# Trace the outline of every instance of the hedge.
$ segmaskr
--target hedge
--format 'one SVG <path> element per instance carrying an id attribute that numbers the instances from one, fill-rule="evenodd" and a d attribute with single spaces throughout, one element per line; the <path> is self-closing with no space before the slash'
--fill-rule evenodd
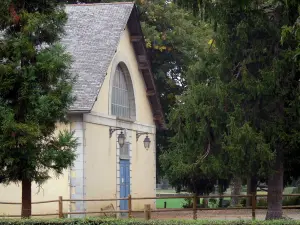
<path id="1" fill-rule="evenodd" d="M 97 219 L 90 218 L 86 219 L 49 219 L 51 220 L 42 219 L 38 220 L 34 219 L 15 220 L 15 219 L 0 219 L 0 225 L 64 225 L 123 225 L 300 225 L 300 221 L 294 220 L 282 220 L 264 221 L 240 220 L 231 221 L 227 220 L 225 221 L 219 220 L 151 220 L 147 221 L 143 220 L 113 219 Z"/>

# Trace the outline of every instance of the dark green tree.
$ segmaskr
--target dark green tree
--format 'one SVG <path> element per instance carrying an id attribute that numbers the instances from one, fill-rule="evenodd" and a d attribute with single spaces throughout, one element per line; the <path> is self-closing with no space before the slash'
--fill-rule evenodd
<path id="1" fill-rule="evenodd" d="M 174 147 L 166 154 L 171 155 L 176 151 L 177 160 L 173 164 L 179 170 L 186 170 L 185 166 L 194 165 L 201 159 L 201 171 L 208 169 L 206 173 L 217 169 L 228 176 L 235 175 L 243 178 L 260 176 L 267 179 L 268 185 L 268 208 L 267 219 L 282 218 L 282 197 L 284 173 L 292 175 L 299 174 L 295 169 L 299 164 L 300 157 L 298 139 L 300 127 L 299 114 L 299 32 L 299 1 L 249 1 L 229 0 L 215 2 L 215 20 L 218 24 L 214 40 L 215 47 L 213 51 L 208 52 L 206 58 L 198 62 L 187 80 L 189 89 L 180 101 L 177 107 L 171 115 L 171 128 L 177 132 L 171 140 Z M 204 161 L 201 156 L 205 154 L 209 142 L 211 146 L 210 154 Z M 214 54 L 216 60 L 210 59 Z"/>
<path id="2" fill-rule="evenodd" d="M 180 96 L 187 86 L 185 75 L 189 66 L 199 59 L 204 44 L 207 46 L 208 38 L 212 32 L 211 28 L 200 22 L 189 12 L 171 3 L 168 4 L 164 1 L 158 0 L 156 1 L 142 1 L 138 4 L 141 16 L 140 17 L 148 51 L 152 64 L 152 68 L 155 78 L 156 84 L 167 123 L 170 110 L 175 104 L 177 96 Z M 169 146 L 168 138 L 174 135 L 172 130 L 158 130 L 157 133 L 157 178 L 161 177 L 165 174 L 158 156 Z"/>
<path id="3" fill-rule="evenodd" d="M 59 4 L 57 0 L 46 0 L 42 1 L 34 0 L 2 0 L 0 8 L 0 127 L 0 175 L 4 184 L 22 182 L 22 217 L 31 217 L 31 183 L 35 182 L 41 186 L 50 176 L 50 171 L 61 175 L 64 169 L 71 166 L 76 156 L 74 150 L 77 144 L 71 132 L 60 132 L 58 136 L 54 134 L 57 122 L 66 122 L 67 111 L 74 99 L 71 93 L 74 80 L 69 72 L 71 62 L 70 57 L 58 43 L 63 32 L 63 28 L 67 18 L 63 5 Z"/>

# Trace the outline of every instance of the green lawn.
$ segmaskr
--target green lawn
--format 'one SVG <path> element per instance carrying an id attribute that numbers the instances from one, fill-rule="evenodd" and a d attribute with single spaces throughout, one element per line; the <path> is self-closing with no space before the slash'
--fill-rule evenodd
<path id="1" fill-rule="evenodd" d="M 156 207 L 159 208 L 164 208 L 164 202 L 167 202 L 167 208 L 182 208 L 183 202 L 184 204 L 184 199 L 157 199 L 156 202 Z"/>
<path id="2" fill-rule="evenodd" d="M 167 208 L 182 208 L 182 206 L 185 202 L 184 199 L 176 198 L 174 199 L 157 199 L 156 202 L 156 207 L 159 208 L 164 208 L 164 202 L 167 202 Z M 174 190 L 160 190 L 156 193 L 160 194 L 167 193 L 172 193 L 176 194 Z M 284 193 L 292 193 L 293 188 L 288 187 L 284 189 Z M 258 191 L 257 194 L 260 195 L 267 195 L 267 192 L 262 191 Z M 230 200 L 230 198 L 224 198 L 224 200 Z M 225 194 L 229 194 L 230 196 L 230 191 L 227 192 L 229 193 L 223 193 Z M 246 195 L 247 194 L 243 192 L 240 194 L 244 195 L 242 194 Z"/>

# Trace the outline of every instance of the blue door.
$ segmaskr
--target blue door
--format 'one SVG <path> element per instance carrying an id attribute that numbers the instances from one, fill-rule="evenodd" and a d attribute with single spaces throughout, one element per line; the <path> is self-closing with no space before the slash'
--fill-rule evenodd
<path id="1" fill-rule="evenodd" d="M 130 193 L 130 160 L 120 159 L 120 198 L 127 198 Z M 128 210 L 128 200 L 120 200 L 120 210 Z"/>

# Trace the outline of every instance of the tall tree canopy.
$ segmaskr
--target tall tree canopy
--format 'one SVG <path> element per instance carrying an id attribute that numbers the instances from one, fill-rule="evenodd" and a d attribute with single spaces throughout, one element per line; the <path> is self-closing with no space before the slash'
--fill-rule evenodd
<path id="1" fill-rule="evenodd" d="M 187 79 L 188 90 L 178 102 L 178 106 L 170 115 L 171 127 L 177 134 L 171 139 L 172 148 L 162 156 L 162 160 L 168 161 L 169 165 L 166 170 L 177 177 L 183 176 L 182 172 L 189 170 L 201 170 L 204 174 L 214 173 L 229 177 L 237 174 L 242 177 L 257 175 L 267 178 L 268 184 L 268 219 L 278 218 L 282 217 L 281 201 L 283 186 L 283 172 L 291 174 L 296 171 L 292 167 L 299 164 L 300 155 L 298 142 L 300 133 L 299 108 L 299 65 L 299 3 L 295 1 L 252 1 L 226 0 L 215 3 L 214 8 L 216 12 L 214 19 L 218 24 L 213 43 L 205 58 L 198 61 L 191 69 L 190 75 Z M 205 154 L 210 147 L 209 155 Z"/>
<path id="2" fill-rule="evenodd" d="M 66 167 L 71 166 L 76 156 L 74 150 L 76 142 L 71 133 L 63 132 L 55 136 L 54 132 L 56 123 L 66 121 L 66 113 L 73 100 L 71 92 L 74 79 L 69 72 L 70 62 L 70 57 L 58 43 L 67 17 L 63 6 L 55 0 L 46 0 L 42 1 L 32 0 L 2 0 L 0 8 L 0 125 L 0 176 L 5 184 L 22 182 L 22 217 L 29 217 L 31 213 L 31 182 L 41 184 L 50 178 L 50 171 L 60 175 Z"/>
<path id="3" fill-rule="evenodd" d="M 172 3 L 165 4 L 166 1 L 158 0 L 156 1 L 144 1 L 139 3 L 139 7 L 141 15 L 142 26 L 149 54 L 152 64 L 152 70 L 154 74 L 158 91 L 160 95 L 161 102 L 167 121 L 170 110 L 176 102 L 176 98 L 181 95 L 186 88 L 187 84 L 185 76 L 189 66 L 199 59 L 204 50 L 201 50 L 207 46 L 208 39 L 212 33 L 211 28 L 195 18 L 192 14 L 185 10 L 181 9 L 176 5 Z M 169 146 L 168 138 L 174 135 L 171 130 L 157 132 L 157 157 Z M 160 160 L 158 160 L 158 177 L 163 175 Z"/>

